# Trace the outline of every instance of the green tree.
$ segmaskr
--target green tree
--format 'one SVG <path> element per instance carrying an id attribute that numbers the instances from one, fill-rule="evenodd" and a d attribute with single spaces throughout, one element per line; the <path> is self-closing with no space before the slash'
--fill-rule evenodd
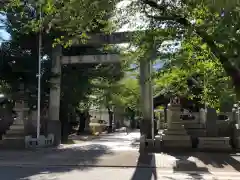
<path id="1" fill-rule="evenodd" d="M 146 0 L 134 1 L 130 5 L 132 10 L 145 14 L 146 22 L 153 22 L 152 25 L 156 28 L 164 27 L 168 31 L 175 29 L 177 35 L 181 35 L 181 40 L 185 38 L 194 38 L 197 36 L 202 41 L 197 47 L 206 46 L 206 50 L 212 53 L 215 57 L 214 61 L 219 61 L 227 75 L 232 79 L 238 99 L 240 95 L 239 85 L 240 80 L 239 61 L 239 22 L 239 3 L 236 1 L 232 1 L 228 4 L 224 3 L 226 1 L 216 1 L 204 0 L 200 2 L 195 0 L 183 1 L 169 1 L 165 0 L 161 1 Z"/>
<path id="2" fill-rule="evenodd" d="M 57 1 L 51 0 L 38 0 L 34 1 L 16 0 L 6 2 L 6 5 L 2 7 L 2 12 L 7 12 L 13 9 L 18 11 L 20 16 L 14 16 L 15 19 L 20 19 L 22 33 L 26 34 L 27 33 L 38 32 L 41 25 L 41 31 L 47 33 L 55 32 L 53 35 L 54 43 L 61 43 L 65 45 L 71 45 L 73 37 L 77 41 L 81 42 L 85 42 L 88 38 L 86 34 L 88 32 L 92 32 L 96 30 L 107 31 L 111 29 L 111 23 L 107 20 L 110 16 L 118 0 L 108 0 L 103 2 L 99 0 L 73 0 L 69 1 L 61 0 Z M 38 17 L 40 11 L 41 10 L 43 16 L 42 17 L 41 22 Z M 23 22 L 22 19 L 26 19 L 28 21 Z"/>
<path id="3" fill-rule="evenodd" d="M 25 24 L 34 23 L 36 22 L 36 17 L 31 14 L 35 11 L 30 5 L 27 8 L 21 4 L 11 4 L 11 8 L 4 9 L 7 17 L 5 24 L 7 30 L 11 35 L 11 41 L 2 44 L 1 53 L 1 81 L 5 88 L 9 94 L 12 94 L 18 90 L 20 83 L 24 83 L 25 87 L 28 92 L 27 96 L 29 101 L 34 105 L 36 104 L 37 85 L 37 79 L 38 47 L 37 42 L 39 34 L 32 29 L 25 31 L 27 27 Z M 64 128 L 64 132 L 68 132 L 67 121 L 69 115 L 77 109 L 80 102 L 88 103 L 91 92 L 94 87 L 90 80 L 100 77 L 107 79 L 118 79 L 121 75 L 121 67 L 118 65 L 92 64 L 82 65 L 68 66 L 62 66 L 62 74 L 61 113 L 61 120 Z M 53 28 L 48 32 L 44 31 L 42 32 L 43 38 L 43 45 L 42 54 L 44 58 L 42 60 L 42 103 L 44 99 L 48 100 L 49 90 L 52 85 L 48 82 L 53 75 L 50 70 L 51 68 L 51 49 L 54 41 L 63 34 L 69 34 L 65 31 L 59 31 Z M 78 47 L 74 50 L 70 49 L 64 49 L 64 54 L 77 55 L 76 52 L 82 52 L 87 47 Z M 87 31 L 99 32 L 104 25 L 106 24 L 98 22 L 98 27 L 94 26 Z M 100 47 L 88 47 L 94 51 L 100 53 L 104 53 L 97 50 Z"/>
<path id="4" fill-rule="evenodd" d="M 164 95 L 176 95 L 176 94 L 192 99 L 196 99 L 202 104 L 207 104 L 211 106 L 219 109 L 223 101 L 225 101 L 227 96 L 233 100 L 234 96 L 232 84 L 231 80 L 226 74 L 222 66 L 211 53 L 208 52 L 206 46 L 197 46 L 200 42 L 199 38 L 195 36 L 195 38 L 189 38 L 184 40 L 181 47 L 178 51 L 173 54 L 172 58 L 165 60 L 164 66 L 161 70 L 156 78 L 156 91 Z"/>

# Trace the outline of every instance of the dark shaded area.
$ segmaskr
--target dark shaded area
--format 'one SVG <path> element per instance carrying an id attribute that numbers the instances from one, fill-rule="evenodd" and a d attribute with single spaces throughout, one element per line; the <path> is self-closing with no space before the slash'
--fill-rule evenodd
<path id="1" fill-rule="evenodd" d="M 28 180 L 32 176 L 46 172 L 50 173 L 67 172 L 71 171 L 75 169 L 82 170 L 86 170 L 93 167 L 94 165 L 98 163 L 98 158 L 102 156 L 107 154 L 109 155 L 113 155 L 113 152 L 109 150 L 106 146 L 95 144 L 97 145 L 88 145 L 80 147 L 75 148 L 63 149 L 43 149 L 30 151 L 19 152 L 21 151 L 0 151 L 0 160 L 4 165 L 4 160 L 15 162 L 21 163 L 21 162 L 25 163 L 29 162 L 30 166 L 29 171 L 21 171 L 15 174 L 10 172 L 11 171 L 6 171 L 6 173 L 1 174 L 1 179 L 14 180 L 18 180 L 23 179 Z M 39 168 L 35 168 L 30 165 L 32 164 L 36 165 L 40 164 Z M 69 166 L 63 166 L 63 164 L 69 164 Z M 81 167 L 76 165 L 81 164 Z M 54 169 L 53 166 L 58 167 Z M 10 157 L 7 160 L 6 157 Z M 47 168 L 51 166 L 52 168 Z M 1 169 L 5 167 L 1 167 Z M 8 168 L 10 169 L 14 167 Z"/>
<path id="2" fill-rule="evenodd" d="M 153 176 L 153 178 L 155 180 L 159 179 L 157 178 L 156 165 L 155 158 L 154 154 L 142 153 L 140 153 L 140 157 L 139 155 L 137 166 L 133 175 L 131 179 L 132 180 L 151 180 Z M 143 168 L 146 167 L 148 168 Z"/>
<path id="3" fill-rule="evenodd" d="M 14 122 L 14 118 L 16 118 L 16 113 L 13 109 L 13 104 L 10 98 L 5 96 L 1 96 L 3 97 L 0 97 L 0 139 L 2 139 L 2 135 L 6 133 L 6 132 L 13 123 Z"/>

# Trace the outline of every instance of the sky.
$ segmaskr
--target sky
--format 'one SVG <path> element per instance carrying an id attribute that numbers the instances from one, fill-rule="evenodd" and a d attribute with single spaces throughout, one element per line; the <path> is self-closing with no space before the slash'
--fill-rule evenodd
<path id="1" fill-rule="evenodd" d="M 0 36 L 1 38 L 0 39 L 6 40 L 9 40 L 10 39 L 10 35 L 7 33 L 5 29 L 0 29 Z M 5 19 L 5 17 L 1 15 L 0 14 L 0 19 Z M 4 25 L 0 23 L 0 26 Z M 1 40 L 0 41 L 1 43 Z"/>

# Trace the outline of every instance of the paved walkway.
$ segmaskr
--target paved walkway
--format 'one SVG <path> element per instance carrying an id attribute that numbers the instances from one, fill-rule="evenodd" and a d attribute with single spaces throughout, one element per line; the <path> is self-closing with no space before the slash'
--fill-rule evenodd
<path id="1" fill-rule="evenodd" d="M 26 166 L 49 167 L 70 166 L 74 167 L 78 166 L 101 167 L 143 167 L 152 168 L 150 167 L 172 170 L 176 172 L 188 171 L 195 172 L 204 172 L 202 173 L 217 171 L 240 172 L 240 168 L 239 155 L 233 154 L 204 153 L 172 154 L 145 154 L 139 155 L 139 153 L 135 151 L 112 151 L 101 145 L 87 145 L 83 147 L 72 148 L 54 149 L 49 149 L 33 151 L 14 151 L 0 151 L 0 166 Z"/>
<path id="2" fill-rule="evenodd" d="M 98 137 L 93 138 L 89 138 L 92 140 L 88 141 L 80 141 L 82 142 L 77 144 L 65 145 L 64 147 L 74 148 L 77 147 L 81 147 L 89 145 L 101 145 L 106 147 L 114 151 L 127 151 L 125 150 L 132 151 L 138 151 L 139 145 L 140 134 L 139 130 L 135 130 L 128 134 L 125 131 L 121 132 L 117 132 L 109 134 L 103 134 Z M 81 138 L 75 137 L 73 136 L 72 140 L 77 140 Z"/>
<path id="3" fill-rule="evenodd" d="M 62 146 L 62 148 L 42 149 L 31 151 L 0 151 L 0 175 L 3 169 L 13 169 L 17 174 L 19 168 L 32 170 L 37 169 L 35 174 L 32 173 L 34 177 L 37 173 L 38 178 L 33 179 L 41 179 L 39 173 L 45 171 L 42 169 L 47 169 L 52 175 L 57 172 L 56 177 L 60 177 L 60 173 L 62 178 L 54 178 L 57 180 L 71 179 L 71 176 L 66 174 L 66 169 L 71 170 L 71 174 L 77 174 L 92 180 L 96 180 L 91 175 L 87 175 L 85 171 L 90 171 L 97 176 L 101 174 L 99 170 L 104 174 L 111 170 L 116 171 L 115 173 L 117 176 L 117 170 L 121 170 L 119 177 L 122 175 L 122 179 L 126 179 L 141 180 L 142 177 L 149 175 L 145 180 L 157 179 L 152 176 L 150 177 L 151 172 L 156 171 L 156 173 L 161 180 L 165 178 L 170 177 L 169 174 L 174 173 L 174 176 L 171 176 L 172 179 L 180 180 L 180 177 L 197 179 L 196 177 L 205 177 L 202 179 L 207 179 L 215 177 L 230 179 L 226 176 L 231 175 L 233 180 L 236 176 L 240 180 L 240 154 L 210 153 L 201 153 L 197 152 L 191 153 L 182 153 L 142 154 L 140 155 L 136 148 L 131 145 L 139 138 L 139 134 L 134 132 L 127 135 L 124 133 L 119 133 L 107 135 L 89 142 L 85 142 L 75 145 Z M 42 179 L 48 180 L 45 175 L 41 175 Z M 118 179 L 109 177 L 103 179 Z M 7 172 L 6 177 L 12 175 Z M 138 175 L 145 171 L 145 175 Z M 10 180 L 12 178 L 5 178 Z M 32 178 L 26 178 L 30 180 Z M 136 171 L 138 172 L 136 176 Z"/>
<path id="4" fill-rule="evenodd" d="M 182 172 L 174 173 L 170 171 L 165 171 L 160 169 L 148 168 L 106 168 L 102 167 L 92 168 L 82 168 L 60 167 L 43 168 L 37 167 L 1 167 L 0 169 L 1 179 L 8 180 L 76 180 L 80 179 L 97 180 L 239 180 L 239 173 L 235 174 L 226 172 L 222 173 L 207 174 L 199 173 L 184 173 Z"/>

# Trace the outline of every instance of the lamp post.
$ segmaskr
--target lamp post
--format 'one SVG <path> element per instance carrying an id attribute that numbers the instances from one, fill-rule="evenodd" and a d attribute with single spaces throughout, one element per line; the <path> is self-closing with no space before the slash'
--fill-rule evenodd
<path id="1" fill-rule="evenodd" d="M 38 47 L 39 45 L 38 50 L 38 88 L 37 105 L 37 138 L 39 138 L 40 134 L 40 126 L 41 122 L 40 124 L 41 116 L 41 54 L 42 40 L 41 27 L 42 29 L 41 25 L 42 15 L 41 8 L 41 4 L 40 2 L 39 12 L 40 10 L 39 15 L 39 22 L 40 20 L 39 27 L 40 25 L 39 30 L 39 36 Z"/>

